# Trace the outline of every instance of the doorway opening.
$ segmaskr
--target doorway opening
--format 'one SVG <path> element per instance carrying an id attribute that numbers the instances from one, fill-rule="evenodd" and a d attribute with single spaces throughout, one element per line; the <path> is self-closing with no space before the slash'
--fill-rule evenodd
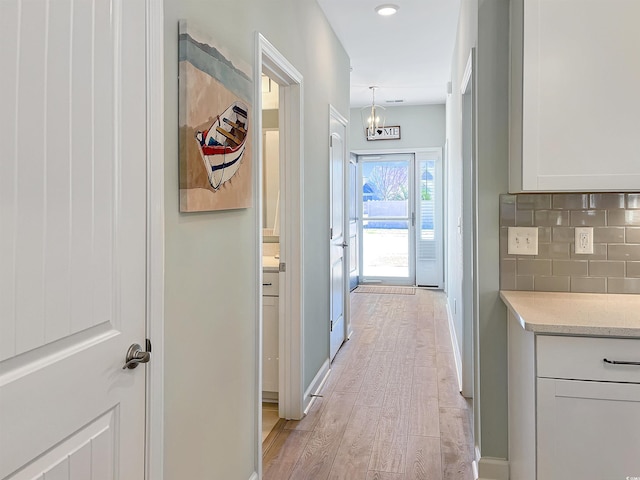
<path id="1" fill-rule="evenodd" d="M 434 148 L 408 152 L 360 153 L 356 158 L 359 185 L 357 205 L 359 210 L 355 217 L 358 230 L 359 284 L 412 285 L 442 288 L 444 275 L 443 268 L 443 209 L 441 149 Z"/>
<path id="2" fill-rule="evenodd" d="M 303 253 L 302 224 L 303 173 L 302 168 L 302 115 L 303 77 L 262 34 L 256 33 L 255 87 L 256 111 L 254 142 L 258 147 L 254 162 L 256 210 L 255 236 L 257 240 L 256 283 L 257 334 L 256 339 L 256 409 L 255 413 L 256 471 L 262 472 L 263 341 L 270 341 L 272 346 L 277 342 L 277 349 L 265 353 L 272 357 L 265 365 L 270 372 L 265 387 L 273 390 L 270 400 L 275 400 L 273 393 L 277 393 L 278 418 L 302 419 L 304 408 L 303 373 L 304 357 L 302 334 L 303 290 L 302 257 Z M 269 107 L 267 95 L 263 95 L 263 88 L 273 90 L 277 84 L 277 113 L 270 112 L 277 117 L 277 136 L 268 130 L 263 133 L 263 104 Z M 277 153 L 278 161 L 272 161 L 265 172 L 263 147 Z M 265 173 L 272 176 L 267 186 Z M 267 84 L 263 87 L 263 74 Z M 267 383 L 277 377 L 277 382 Z M 269 271 L 262 271 L 269 266 Z"/>

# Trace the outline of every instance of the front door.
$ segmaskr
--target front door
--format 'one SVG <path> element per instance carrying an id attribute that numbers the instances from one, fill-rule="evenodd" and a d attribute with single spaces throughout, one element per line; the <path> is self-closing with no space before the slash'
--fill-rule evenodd
<path id="1" fill-rule="evenodd" d="M 145 365 L 123 369 L 127 349 L 135 342 L 145 349 L 146 283 L 146 173 L 145 0 L 114 2 L 106 0 L 45 1 L 1 0 L 0 9 L 0 77 L 0 281 L 0 479 L 144 479 L 145 454 Z M 159 169 L 163 159 L 153 159 Z"/>
<path id="2" fill-rule="evenodd" d="M 330 195 L 331 200 L 330 205 L 330 320 L 329 324 L 330 336 L 330 359 L 332 360 L 345 339 L 345 294 L 347 285 L 345 271 L 345 250 L 348 246 L 345 240 L 344 218 L 345 190 L 345 151 L 346 121 L 341 121 L 341 116 L 332 110 L 330 125 L 330 186 L 331 190 Z"/>

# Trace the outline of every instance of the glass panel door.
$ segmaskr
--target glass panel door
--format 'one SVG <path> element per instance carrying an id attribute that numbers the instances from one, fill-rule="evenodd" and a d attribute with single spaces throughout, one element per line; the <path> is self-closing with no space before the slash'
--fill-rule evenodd
<path id="1" fill-rule="evenodd" d="M 416 206 L 418 221 L 416 227 L 416 284 L 422 286 L 441 287 L 443 282 L 442 253 L 443 249 L 442 242 L 442 211 L 441 172 L 439 154 L 421 154 L 417 160 L 416 190 L 417 194 Z"/>
<path id="2" fill-rule="evenodd" d="M 415 284 L 414 240 L 412 221 L 413 217 L 413 154 L 392 155 L 364 156 L 359 157 L 362 186 L 362 196 L 360 222 L 361 240 L 361 266 L 362 283 L 375 282 L 390 284 Z"/>

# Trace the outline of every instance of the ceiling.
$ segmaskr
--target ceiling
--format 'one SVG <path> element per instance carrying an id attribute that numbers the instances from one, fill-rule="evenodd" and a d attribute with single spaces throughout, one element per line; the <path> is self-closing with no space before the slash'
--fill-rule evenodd
<path id="1" fill-rule="evenodd" d="M 376 103 L 383 106 L 432 104 L 445 102 L 457 27 L 460 0 L 391 0 L 400 7 L 395 15 L 388 17 L 379 16 L 375 11 L 375 7 L 388 2 L 385 0 L 317 0 L 351 60 L 351 107 L 361 107 L 371 103 L 372 96 L 369 87 L 376 86 Z"/>

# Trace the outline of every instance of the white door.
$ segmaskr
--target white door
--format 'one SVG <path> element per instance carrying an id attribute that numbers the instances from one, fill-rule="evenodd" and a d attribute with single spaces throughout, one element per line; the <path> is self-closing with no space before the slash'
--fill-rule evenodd
<path id="1" fill-rule="evenodd" d="M 144 478 L 145 448 L 145 365 L 123 370 L 126 351 L 133 342 L 145 346 L 146 282 L 146 179 L 145 0 L 76 0 L 72 1 L 4 0 L 0 2 L 0 139 L 0 439 L 0 479 L 110 479 L 135 480 Z M 162 158 L 154 161 L 161 168 Z"/>
<path id="2" fill-rule="evenodd" d="M 345 149 L 346 121 L 341 121 L 341 117 L 332 108 L 330 124 L 330 201 L 330 320 L 329 324 L 330 338 L 330 357 L 332 361 L 345 338 L 345 305 L 347 282 L 345 272 L 345 249 L 349 246 L 345 241 L 344 229 L 345 181 Z"/>

